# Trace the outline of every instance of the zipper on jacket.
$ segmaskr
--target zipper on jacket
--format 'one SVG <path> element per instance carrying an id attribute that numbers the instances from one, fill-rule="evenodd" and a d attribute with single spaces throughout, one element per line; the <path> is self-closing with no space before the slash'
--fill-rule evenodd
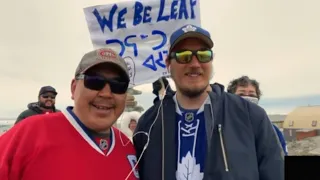
<path id="1" fill-rule="evenodd" d="M 225 171 L 228 172 L 229 172 L 229 169 L 227 160 L 225 148 L 224 143 L 222 132 L 222 128 L 221 124 L 218 124 L 218 129 L 220 138 L 220 142 L 222 150 L 223 158 L 225 167 Z"/>

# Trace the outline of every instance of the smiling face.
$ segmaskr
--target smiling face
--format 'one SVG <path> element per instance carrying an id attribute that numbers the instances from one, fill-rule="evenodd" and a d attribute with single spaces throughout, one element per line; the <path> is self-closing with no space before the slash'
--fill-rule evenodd
<path id="1" fill-rule="evenodd" d="M 56 94 L 51 92 L 48 92 L 41 94 L 39 97 L 40 106 L 43 108 L 48 109 L 52 109 L 54 107 L 55 103 Z"/>
<path id="2" fill-rule="evenodd" d="M 240 96 L 247 96 L 254 97 L 258 97 L 257 94 L 256 88 L 253 85 L 249 84 L 246 86 L 238 86 L 236 89 L 235 95 L 236 94 Z"/>
<path id="3" fill-rule="evenodd" d="M 179 63 L 174 59 L 167 59 L 166 64 L 170 69 L 171 76 L 175 83 L 177 90 L 186 96 L 191 98 L 199 96 L 207 89 L 212 73 L 213 68 L 212 65 L 212 61 L 205 63 L 200 63 L 196 56 L 193 55 L 191 62 L 184 64 Z M 207 50 L 209 49 L 207 45 L 198 39 L 194 38 L 188 38 L 181 41 L 173 48 L 172 52 L 177 52 L 183 50 L 189 50 L 193 51 L 202 50 Z"/>
<path id="4" fill-rule="evenodd" d="M 131 119 L 129 125 L 129 129 L 133 132 L 134 132 L 137 124 L 137 121 L 133 119 Z"/>
<path id="5" fill-rule="evenodd" d="M 73 110 L 79 118 L 88 128 L 97 132 L 103 132 L 108 131 L 111 126 L 113 125 L 124 110 L 125 107 L 126 93 L 122 94 L 117 94 L 112 92 L 109 84 L 108 83 L 104 86 L 102 90 L 98 91 L 89 89 L 85 86 L 84 81 L 86 80 L 73 80 L 71 85 L 72 97 L 74 101 L 75 105 Z M 96 77 L 112 79 L 119 82 L 119 71 L 115 68 L 109 65 L 104 64 L 100 64 L 89 69 L 85 74 L 89 76 Z"/>

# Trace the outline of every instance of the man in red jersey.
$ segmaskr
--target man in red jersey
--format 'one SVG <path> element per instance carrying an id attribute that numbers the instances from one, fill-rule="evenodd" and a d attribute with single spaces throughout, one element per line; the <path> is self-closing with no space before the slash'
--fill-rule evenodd
<path id="1" fill-rule="evenodd" d="M 74 107 L 68 107 L 61 112 L 47 115 L 38 115 L 32 116 L 19 123 L 0 137 L 0 180 L 100 180 L 104 179 L 109 180 L 135 180 L 140 179 L 135 167 L 136 161 L 135 151 L 132 144 L 128 138 L 117 129 L 112 126 L 124 110 L 125 106 L 126 92 L 128 88 L 129 78 L 127 67 L 125 62 L 116 52 L 111 49 L 106 48 L 88 52 L 81 60 L 76 70 L 75 76 L 71 83 L 71 94 L 74 101 Z"/>

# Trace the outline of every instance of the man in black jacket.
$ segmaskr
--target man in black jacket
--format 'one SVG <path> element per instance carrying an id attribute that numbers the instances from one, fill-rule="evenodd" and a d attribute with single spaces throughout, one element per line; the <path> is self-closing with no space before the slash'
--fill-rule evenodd
<path id="1" fill-rule="evenodd" d="M 224 92 L 224 86 L 217 84 L 209 85 L 209 81 L 213 75 L 213 68 L 212 61 L 214 56 L 212 50 L 213 44 L 209 32 L 199 27 L 192 25 L 187 25 L 174 32 L 170 38 L 170 44 L 169 55 L 166 61 L 167 66 L 175 83 L 177 90 L 175 94 L 167 94 L 164 99 L 156 102 L 139 120 L 133 140 L 137 153 L 141 180 L 173 180 L 177 179 L 206 180 L 284 180 L 284 162 L 280 147 L 277 143 L 277 139 L 266 113 L 262 108 L 235 95 Z"/>
<path id="2" fill-rule="evenodd" d="M 40 89 L 38 97 L 38 102 L 29 103 L 27 107 L 28 107 L 28 109 L 19 114 L 19 115 L 15 123 L 16 124 L 22 120 L 30 116 L 41 114 L 45 114 L 57 112 L 60 111 L 55 108 L 55 103 L 56 95 L 58 94 L 56 90 L 51 86 L 45 86 Z"/>

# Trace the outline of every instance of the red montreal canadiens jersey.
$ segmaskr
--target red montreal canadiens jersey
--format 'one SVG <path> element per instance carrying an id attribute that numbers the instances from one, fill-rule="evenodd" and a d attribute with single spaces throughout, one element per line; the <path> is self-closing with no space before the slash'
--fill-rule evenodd
<path id="1" fill-rule="evenodd" d="M 111 131 L 111 138 L 107 141 L 100 140 L 100 146 L 86 134 L 69 111 L 66 110 L 62 112 L 44 115 L 38 115 L 32 116 L 17 124 L 0 137 L 0 180 L 125 180 L 133 168 L 137 161 L 134 148 L 129 139 L 117 129 L 113 127 Z M 137 170 L 134 170 L 127 180 L 138 180 L 139 176 Z"/>

